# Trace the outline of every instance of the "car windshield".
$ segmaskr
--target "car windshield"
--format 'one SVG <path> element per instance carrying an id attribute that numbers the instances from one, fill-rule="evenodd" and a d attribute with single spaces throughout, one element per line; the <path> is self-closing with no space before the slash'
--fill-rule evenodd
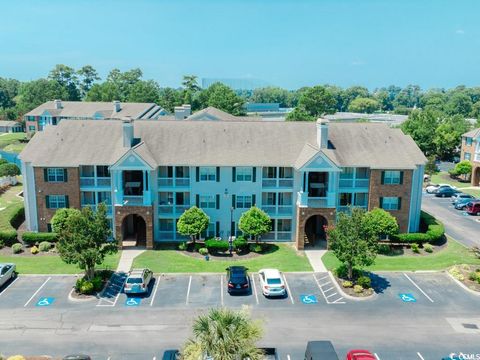
<path id="1" fill-rule="evenodd" d="M 137 284 L 142 283 L 143 279 L 141 278 L 128 278 L 127 281 L 128 284 Z"/>
<path id="2" fill-rule="evenodd" d="M 267 281 L 268 284 L 271 285 L 277 285 L 281 284 L 281 279 L 279 278 L 268 278 Z"/>

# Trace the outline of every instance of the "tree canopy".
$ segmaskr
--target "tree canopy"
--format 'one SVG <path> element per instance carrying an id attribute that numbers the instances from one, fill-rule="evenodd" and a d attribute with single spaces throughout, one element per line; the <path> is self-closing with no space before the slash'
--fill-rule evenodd
<path id="1" fill-rule="evenodd" d="M 262 210 L 255 206 L 253 206 L 248 210 L 241 215 L 239 222 L 239 229 L 247 235 L 251 236 L 258 242 L 259 238 L 264 234 L 268 233 L 271 229 L 271 218 Z"/>
<path id="2" fill-rule="evenodd" d="M 16 164 L 10 163 L 5 163 L 0 165 L 0 177 L 9 176 L 16 176 L 21 174 L 20 170 Z"/>
<path id="3" fill-rule="evenodd" d="M 203 210 L 195 206 L 193 206 L 185 211 L 180 217 L 177 223 L 177 231 L 182 235 L 186 236 L 190 236 L 193 243 L 196 239 L 201 233 L 201 232 L 207 229 L 210 220 Z"/>

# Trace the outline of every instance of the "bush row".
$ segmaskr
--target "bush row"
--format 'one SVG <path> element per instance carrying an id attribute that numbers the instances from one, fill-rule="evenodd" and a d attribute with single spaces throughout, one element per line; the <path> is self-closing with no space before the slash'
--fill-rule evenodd
<path id="1" fill-rule="evenodd" d="M 421 228 L 426 232 L 414 233 L 406 233 L 398 234 L 392 237 L 392 240 L 407 243 L 413 243 L 422 244 L 427 242 L 430 243 L 435 243 L 441 241 L 444 235 L 445 231 L 443 224 L 438 221 L 432 216 L 422 211 L 421 214 Z"/>
<path id="2" fill-rule="evenodd" d="M 0 244 L 3 244 L 3 246 L 11 246 L 15 243 L 17 242 L 17 232 L 14 230 L 9 230 L 5 231 L 0 231 Z"/>
<path id="3" fill-rule="evenodd" d="M 59 239 L 57 233 L 39 232 L 26 232 L 22 234 L 22 239 L 26 244 L 31 245 L 35 245 L 36 243 L 45 242 L 45 241 L 50 242 L 55 242 Z"/>
<path id="4" fill-rule="evenodd" d="M 18 229 L 19 226 L 24 222 L 25 218 L 25 211 L 23 206 L 21 206 L 15 211 L 9 221 L 13 228 Z"/>

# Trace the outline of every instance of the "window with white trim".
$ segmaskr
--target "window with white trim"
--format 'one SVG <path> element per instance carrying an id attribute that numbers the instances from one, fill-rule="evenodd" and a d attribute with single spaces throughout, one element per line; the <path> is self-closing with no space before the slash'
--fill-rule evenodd
<path id="1" fill-rule="evenodd" d="M 469 146 L 473 145 L 472 144 L 472 138 L 470 137 L 466 137 L 465 142 L 466 140 L 466 145 Z"/>
<path id="2" fill-rule="evenodd" d="M 164 232 L 172 232 L 174 228 L 174 220 L 172 219 L 160 219 L 159 222 L 159 231 Z"/>
<path id="3" fill-rule="evenodd" d="M 253 168 L 251 167 L 236 167 L 236 181 L 252 181 L 253 173 Z"/>
<path id="4" fill-rule="evenodd" d="M 382 202 L 382 209 L 387 210 L 399 210 L 399 197 L 383 197 Z"/>
<path id="5" fill-rule="evenodd" d="M 384 179 L 383 184 L 400 184 L 401 180 L 401 171 L 400 171 L 386 170 L 388 171 L 384 171 Z"/>
<path id="6" fill-rule="evenodd" d="M 200 167 L 199 171 L 200 175 L 200 181 L 216 181 L 216 167 Z"/>
<path id="7" fill-rule="evenodd" d="M 52 209 L 58 209 L 65 208 L 66 206 L 66 196 L 64 195 L 49 195 L 48 198 L 47 204 L 47 208 Z"/>
<path id="8" fill-rule="evenodd" d="M 209 208 L 213 209 L 216 208 L 216 196 L 214 195 L 200 195 L 199 198 L 199 205 L 201 209 Z"/>
<path id="9" fill-rule="evenodd" d="M 247 208 L 247 209 L 252 207 L 252 196 L 250 195 L 237 195 L 236 198 L 236 208 Z"/>

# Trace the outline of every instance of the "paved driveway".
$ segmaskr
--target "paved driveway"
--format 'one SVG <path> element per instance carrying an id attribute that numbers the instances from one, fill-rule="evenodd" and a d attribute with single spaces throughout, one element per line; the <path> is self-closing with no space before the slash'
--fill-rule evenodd
<path id="1" fill-rule="evenodd" d="M 450 198 L 440 198 L 436 197 L 432 194 L 428 194 L 424 193 L 422 201 L 422 209 L 433 215 L 445 224 L 446 233 L 462 243 L 468 247 L 475 246 L 480 246 L 480 216 L 471 216 L 467 214 L 464 211 L 456 210 L 453 206 Z"/>

